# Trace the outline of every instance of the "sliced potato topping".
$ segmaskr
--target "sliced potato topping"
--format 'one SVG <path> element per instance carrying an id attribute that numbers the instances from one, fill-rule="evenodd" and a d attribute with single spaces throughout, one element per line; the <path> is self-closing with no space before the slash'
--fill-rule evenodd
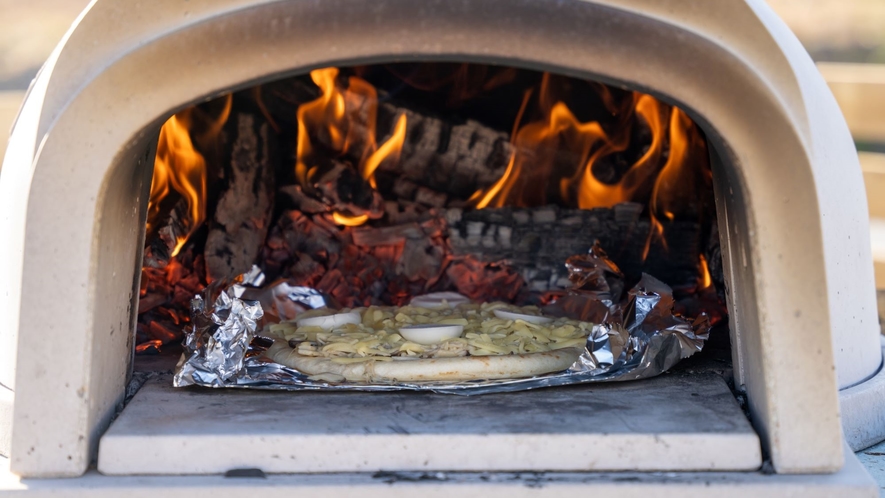
<path id="1" fill-rule="evenodd" d="M 393 307 L 373 307 L 340 310 L 335 312 L 357 311 L 363 316 L 360 324 L 345 324 L 328 331 L 316 326 L 299 326 L 294 322 L 285 322 L 269 326 L 270 331 L 283 336 L 301 355 L 334 358 L 338 362 L 378 360 L 452 357 L 470 355 L 477 356 L 519 354 L 548 351 L 570 347 L 582 347 L 594 324 L 559 317 L 548 323 L 536 324 L 520 320 L 501 319 L 494 315 L 494 310 L 501 309 L 523 314 L 540 315 L 538 308 L 533 306 L 520 307 L 501 302 L 478 304 L 463 304 L 453 308 Z M 398 332 L 399 327 L 416 324 L 462 325 L 465 329 L 460 337 L 446 340 L 434 345 L 423 345 L 405 340 Z M 314 316 L 331 313 L 327 311 Z"/>

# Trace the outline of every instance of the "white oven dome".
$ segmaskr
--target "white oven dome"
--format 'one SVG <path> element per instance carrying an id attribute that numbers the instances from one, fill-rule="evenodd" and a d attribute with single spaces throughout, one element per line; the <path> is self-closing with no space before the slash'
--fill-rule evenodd
<path id="1" fill-rule="evenodd" d="M 718 210 L 729 285 L 736 383 L 747 391 L 752 417 L 779 472 L 833 472 L 842 466 L 837 392 L 874 377 L 882 364 L 863 181 L 851 137 L 831 93 L 798 41 L 762 1 L 699 2 L 636 0 L 444 2 L 326 0 L 321 2 L 255 0 L 134 2 L 94 2 L 64 39 L 34 82 L 15 127 L 0 177 L 0 296 L 0 384 L 15 391 L 12 466 L 24 475 L 78 475 L 87 467 L 96 441 L 122 396 L 131 357 L 131 324 L 152 150 L 160 123 L 172 110 L 226 90 L 329 63 L 407 59 L 496 61 L 628 84 L 679 103 L 705 128 L 714 152 Z"/>

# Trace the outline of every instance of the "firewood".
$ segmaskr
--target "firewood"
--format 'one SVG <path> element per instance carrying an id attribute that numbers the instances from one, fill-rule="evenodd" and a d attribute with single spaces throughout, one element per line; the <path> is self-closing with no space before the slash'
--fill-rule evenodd
<path id="1" fill-rule="evenodd" d="M 513 151 L 507 134 L 487 127 L 477 121 L 469 120 L 459 123 L 452 123 L 445 119 L 410 108 L 401 102 L 389 101 L 379 106 L 376 133 L 379 143 L 391 136 L 400 114 L 406 116 L 406 134 L 399 162 L 383 162 L 378 170 L 396 176 L 402 176 L 437 192 L 444 192 L 456 198 L 467 199 L 477 190 L 490 187 L 503 175 Z"/>
<path id="2" fill-rule="evenodd" d="M 701 225 L 693 222 L 674 222 L 669 225 L 664 235 L 668 250 L 663 249 L 661 241 L 651 236 L 652 249 L 646 259 L 642 257 L 652 229 L 649 218 L 642 216 L 642 206 L 632 203 L 621 203 L 610 209 L 600 208 L 589 210 L 565 209 L 552 206 L 532 209 L 500 208 L 465 211 L 458 209 L 446 210 L 445 215 L 449 225 L 449 242 L 455 256 L 473 256 L 484 262 L 506 261 L 520 272 L 531 290 L 541 292 L 569 287 L 568 274 L 563 263 L 569 256 L 586 253 L 597 239 L 623 271 L 630 285 L 641 277 L 642 272 L 650 273 L 677 289 L 695 288 L 697 281 L 697 271 L 701 246 L 700 241 Z"/>
<path id="3" fill-rule="evenodd" d="M 401 177 L 437 192 L 444 192 L 454 198 L 467 199 L 478 189 L 484 189 L 494 184 L 506 169 L 512 150 L 507 133 L 496 130 L 474 120 L 455 122 L 419 109 L 379 91 L 375 135 L 378 144 L 383 143 L 392 135 L 399 117 L 404 114 L 407 120 L 405 137 L 399 162 L 383 161 L 376 174 L 388 176 L 391 180 Z M 307 78 L 299 77 L 271 83 L 265 86 L 262 93 L 266 106 L 273 113 L 273 117 L 288 134 L 297 134 L 296 112 L 298 106 L 319 96 L 319 90 Z M 369 120 L 368 101 L 352 95 L 347 104 L 354 117 L 349 135 L 361 140 L 372 126 Z M 319 133 L 313 138 L 330 150 L 331 145 L 324 133 Z M 354 154 L 362 154 L 359 146 L 350 148 Z M 360 157 L 347 157 L 356 165 Z"/>
<path id="4" fill-rule="evenodd" d="M 422 238 L 426 235 L 417 222 L 382 227 L 362 227 L 355 229 L 352 233 L 353 240 L 355 244 L 367 247 L 373 247 L 381 245 L 394 245 L 403 243 L 408 239 L 417 239 Z"/>
<path id="5" fill-rule="evenodd" d="M 148 293 L 139 297 L 138 309 L 138 313 L 141 314 L 151 310 L 160 305 L 165 304 L 168 300 L 168 294 Z"/>
<path id="6" fill-rule="evenodd" d="M 304 193 L 301 187 L 297 185 L 287 185 L 278 189 L 279 193 L 284 195 L 289 198 L 295 208 L 302 212 L 312 214 L 330 212 L 330 207 L 319 200 L 313 198 Z"/>
<path id="7" fill-rule="evenodd" d="M 188 229 L 184 222 L 188 216 L 188 207 L 185 198 L 180 198 L 167 213 L 162 214 L 159 226 L 155 227 L 152 234 L 147 234 L 149 243 L 145 249 L 143 257 L 143 266 L 151 268 L 163 268 L 170 260 L 178 239 L 188 235 Z"/>
<path id="8" fill-rule="evenodd" d="M 264 243 L 268 229 L 274 201 L 274 160 L 268 122 L 260 114 L 241 111 L 232 114 L 225 127 L 227 160 L 224 164 L 225 184 L 222 188 L 210 226 L 204 250 L 207 273 L 210 280 L 229 279 L 248 270 L 255 261 Z"/>
<path id="9" fill-rule="evenodd" d="M 372 188 L 368 182 L 359 176 L 355 168 L 349 164 L 339 161 L 332 161 L 333 166 L 329 171 L 322 175 L 316 183 L 316 189 L 321 196 L 324 204 L 339 212 L 354 216 L 360 216 L 365 215 L 372 219 L 380 218 L 383 214 L 383 199 L 380 193 Z"/>

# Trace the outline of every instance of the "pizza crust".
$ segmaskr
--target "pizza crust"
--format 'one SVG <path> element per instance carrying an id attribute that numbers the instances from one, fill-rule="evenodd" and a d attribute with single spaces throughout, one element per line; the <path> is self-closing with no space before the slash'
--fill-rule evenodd
<path id="1" fill-rule="evenodd" d="M 347 381 L 366 382 L 397 382 L 490 380 L 528 377 L 565 370 L 577 360 L 583 350 L 577 348 L 566 348 L 552 351 L 494 356 L 463 356 L 459 357 L 378 361 L 373 360 L 344 364 L 333 362 L 331 358 L 301 355 L 283 339 L 274 338 L 274 343 L 265 354 L 273 361 L 309 375 L 333 374 L 343 376 Z"/>

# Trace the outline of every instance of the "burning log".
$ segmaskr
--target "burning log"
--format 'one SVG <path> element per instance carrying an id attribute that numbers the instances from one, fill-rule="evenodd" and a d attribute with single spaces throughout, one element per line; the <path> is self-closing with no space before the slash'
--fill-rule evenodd
<path id="1" fill-rule="evenodd" d="M 144 253 L 143 266 L 153 268 L 163 268 L 171 259 L 179 240 L 186 238 L 189 231 L 186 224 L 188 213 L 188 206 L 185 199 L 181 197 L 167 214 L 158 228 L 154 237 L 149 238 L 150 242 Z"/>
<path id="2" fill-rule="evenodd" d="M 642 217 L 642 206 L 634 203 L 621 203 L 610 209 L 600 208 L 589 210 L 565 209 L 553 206 L 533 209 L 509 208 L 490 208 L 468 211 L 449 209 L 445 214 L 449 227 L 449 240 L 454 256 L 470 255 L 486 263 L 505 261 L 520 271 L 530 290 L 542 292 L 569 287 L 568 276 L 564 263 L 571 255 L 587 253 L 597 239 L 625 274 L 631 285 L 645 272 L 655 275 L 676 289 L 692 289 L 697 286 L 698 264 L 701 248 L 701 224 L 691 222 L 674 222 L 669 225 L 663 236 L 668 250 L 645 251 L 647 244 L 662 244 L 652 234 L 652 226 L 648 218 Z"/>
<path id="3" fill-rule="evenodd" d="M 380 218 L 383 214 L 383 199 L 380 193 L 373 189 L 370 184 L 358 175 L 356 171 L 351 165 L 338 161 L 333 161 L 333 167 L 318 180 L 317 187 L 322 197 L 324 204 L 339 212 L 345 212 L 353 216 L 366 216 L 371 219 Z"/>
<path id="4" fill-rule="evenodd" d="M 265 241 L 272 211 L 274 196 L 274 167 L 272 146 L 269 135 L 269 125 L 261 115 L 245 112 L 239 112 L 232 115 L 225 130 L 230 144 L 228 159 L 224 165 L 225 185 L 222 189 L 209 230 L 204 250 L 208 278 L 212 280 L 231 278 L 248 270 L 255 261 Z"/>
<path id="5" fill-rule="evenodd" d="M 387 189 L 393 189 L 395 180 L 402 178 L 416 184 L 407 195 L 399 197 L 406 200 L 416 200 L 411 196 L 419 194 L 417 186 L 423 186 L 436 192 L 422 192 L 420 200 L 437 207 L 441 202 L 440 193 L 445 192 L 455 199 L 466 200 L 478 189 L 486 188 L 494 184 L 506 169 L 512 150 L 508 135 L 473 120 L 467 120 L 459 123 L 419 110 L 379 92 L 377 106 L 362 94 L 348 93 L 347 106 L 355 110 L 349 136 L 364 137 L 371 132 L 380 142 L 393 135 L 400 116 L 406 116 L 406 131 L 399 161 L 383 162 L 375 173 L 388 179 Z M 273 118 L 291 133 L 297 133 L 296 113 L 298 105 L 317 97 L 319 93 L 314 85 L 303 78 L 292 78 L 267 85 L 263 91 L 266 107 L 273 110 Z M 330 150 L 334 150 L 329 137 L 319 133 L 315 139 Z M 361 157 L 348 157 L 356 165 Z M 376 123 L 371 123 L 373 115 L 377 116 Z M 374 106 L 377 114 L 370 112 Z M 356 151 L 360 151 L 360 147 L 352 147 Z M 449 200 L 443 195 L 442 202 Z"/>
<path id="6" fill-rule="evenodd" d="M 455 124 L 435 116 L 421 113 L 395 102 L 386 102 L 378 108 L 378 128 L 376 132 L 380 138 L 390 136 L 399 116 L 406 115 L 406 135 L 399 162 L 383 163 L 378 173 L 387 173 L 394 177 L 403 177 L 436 192 L 445 192 L 454 198 L 467 199 L 478 189 L 484 189 L 494 184 L 503 174 L 509 161 L 512 150 L 508 135 L 471 120 Z M 430 201 L 430 205 L 439 205 L 438 197 L 436 202 Z M 419 188 L 415 194 L 420 196 L 423 191 Z M 424 191 L 425 200 L 430 192 Z"/>

